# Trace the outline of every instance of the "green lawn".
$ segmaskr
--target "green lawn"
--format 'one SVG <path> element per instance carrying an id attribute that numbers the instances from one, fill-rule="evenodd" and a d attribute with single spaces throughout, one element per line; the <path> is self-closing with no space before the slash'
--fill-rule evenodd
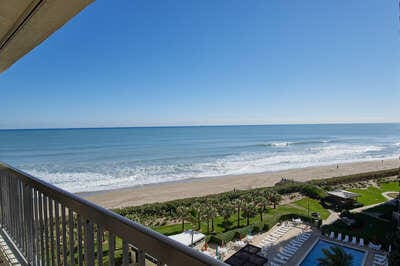
<path id="1" fill-rule="evenodd" d="M 318 200 L 312 199 L 307 200 L 307 198 L 304 198 L 296 202 L 296 204 L 306 209 L 307 209 L 309 203 L 310 210 L 310 214 L 313 212 L 319 212 L 320 214 L 321 219 L 326 219 L 329 215 L 330 214 L 328 210 L 323 207 L 319 202 Z"/>
<path id="2" fill-rule="evenodd" d="M 393 182 L 389 182 L 380 184 L 380 187 L 383 192 L 394 191 L 398 192 L 399 190 L 400 192 L 400 187 L 398 182 L 394 181 Z"/>
<path id="3" fill-rule="evenodd" d="M 362 203 L 364 206 L 371 205 L 386 201 L 386 199 L 382 194 L 383 192 L 392 191 L 399 191 L 400 189 L 398 182 L 393 181 L 393 182 L 382 183 L 379 188 L 373 187 L 369 187 L 365 189 L 351 189 L 348 191 L 354 192 L 361 195 L 358 199 L 358 202 Z"/>
<path id="4" fill-rule="evenodd" d="M 360 197 L 358 197 L 357 201 L 363 204 L 364 206 L 371 205 L 386 201 L 385 197 L 382 194 L 383 191 L 381 189 L 374 187 L 369 187 L 365 189 L 350 189 L 349 191 L 356 193 L 360 195 Z"/>
<path id="5" fill-rule="evenodd" d="M 283 205 L 279 205 L 276 209 L 270 208 L 263 214 L 263 221 L 271 227 L 278 222 L 279 217 L 285 214 L 291 214 L 308 215 L 307 204 L 308 198 L 305 198 L 293 203 Z M 177 224 L 168 225 L 157 227 L 151 228 L 163 234 L 168 235 L 176 234 L 181 232 L 182 227 L 181 222 Z M 319 212 L 322 219 L 326 219 L 329 215 L 329 212 L 321 206 L 317 200 L 313 199 L 309 199 L 310 214 L 313 212 Z M 215 230 L 216 233 L 224 232 L 225 229 L 222 227 L 223 217 L 218 217 L 214 220 Z M 230 229 L 234 229 L 237 224 L 237 214 L 231 215 L 230 221 L 232 225 Z M 260 222 L 260 216 L 258 213 L 256 216 L 250 219 L 250 224 L 252 224 Z M 196 229 L 196 224 L 193 226 L 190 222 L 185 222 L 185 229 Z M 204 221 L 201 225 L 201 231 L 207 234 L 207 226 Z M 240 226 L 246 226 L 246 219 L 240 217 Z"/>

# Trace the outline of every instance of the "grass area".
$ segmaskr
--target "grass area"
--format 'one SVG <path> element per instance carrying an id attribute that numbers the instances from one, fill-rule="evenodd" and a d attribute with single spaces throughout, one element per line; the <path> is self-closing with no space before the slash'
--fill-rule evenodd
<path id="1" fill-rule="evenodd" d="M 394 191 L 398 191 L 396 192 L 400 191 L 400 187 L 398 182 L 394 181 L 393 182 L 389 182 L 383 183 L 380 184 L 380 187 L 383 192 Z"/>
<path id="2" fill-rule="evenodd" d="M 278 222 L 279 217 L 286 214 L 295 214 L 307 216 L 308 212 L 307 206 L 309 199 L 310 213 L 315 212 L 319 212 L 322 219 L 326 219 L 329 215 L 329 212 L 321 206 L 321 205 L 317 200 L 309 198 L 304 198 L 300 200 L 293 203 L 283 205 L 279 205 L 276 209 L 270 208 L 263 214 L 263 222 L 267 224 L 271 227 Z M 181 223 L 176 224 L 161 226 L 151 228 L 163 234 L 168 235 L 176 234 L 181 232 L 182 227 Z M 222 225 L 223 219 L 222 217 L 217 217 L 214 221 L 215 229 L 215 233 L 220 233 L 225 231 Z M 237 222 L 237 215 L 236 213 L 230 217 L 231 226 L 228 230 L 236 228 Z M 197 224 L 193 224 L 185 221 L 185 230 L 190 229 L 197 229 Z M 250 219 L 250 224 L 260 223 L 260 216 L 259 214 L 254 217 Z M 207 226 L 204 221 L 201 225 L 201 232 L 207 233 Z M 240 218 L 240 227 L 246 226 L 246 219 L 241 217 Z M 211 231 L 211 225 L 210 228 Z"/>
<path id="3" fill-rule="evenodd" d="M 363 204 L 364 206 L 371 205 L 386 201 L 386 199 L 382 194 L 383 191 L 381 189 L 374 187 L 369 187 L 365 189 L 350 189 L 349 191 L 356 193 L 360 195 L 360 197 L 358 197 L 357 201 Z"/>
<path id="4" fill-rule="evenodd" d="M 394 191 L 399 191 L 400 189 L 398 182 L 394 181 L 391 182 L 381 183 L 379 187 L 380 188 L 374 187 L 370 187 L 363 189 L 351 189 L 348 191 L 354 192 L 361 195 L 360 196 L 357 201 L 361 203 L 365 206 L 371 205 L 383 202 L 387 201 L 386 200 L 386 199 L 382 194 L 383 192 Z"/>
<path id="5" fill-rule="evenodd" d="M 317 200 L 313 199 L 310 199 L 304 198 L 294 203 L 306 209 L 308 208 L 308 204 L 309 204 L 310 210 L 310 214 L 313 212 L 319 212 L 320 214 L 321 219 L 326 219 L 329 215 L 330 214 L 328 210 L 323 207 Z"/>

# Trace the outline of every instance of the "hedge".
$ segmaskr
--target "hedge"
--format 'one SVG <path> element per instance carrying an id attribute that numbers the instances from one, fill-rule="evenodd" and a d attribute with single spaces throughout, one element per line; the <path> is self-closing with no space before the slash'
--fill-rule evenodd
<path id="1" fill-rule="evenodd" d="M 208 241 L 216 244 L 221 245 L 223 241 L 226 243 L 233 240 L 234 239 L 244 238 L 249 232 L 252 233 L 256 233 L 264 231 L 266 231 L 269 229 L 269 225 L 265 223 L 255 223 L 257 224 L 246 226 L 241 228 L 235 229 L 225 232 L 210 236 L 209 240 Z"/>
<path id="2" fill-rule="evenodd" d="M 318 228 L 322 223 L 322 220 L 302 215 L 296 214 L 284 214 L 279 217 L 279 221 L 281 222 L 285 221 L 299 218 L 303 221 L 314 224 L 315 221 L 317 221 Z"/>
<path id="3" fill-rule="evenodd" d="M 395 168 L 393 169 L 381 170 L 350 175 L 334 177 L 330 178 L 322 179 L 316 179 L 309 181 L 308 182 L 308 183 L 319 186 L 331 186 L 343 184 L 348 183 L 352 183 L 360 181 L 370 180 L 375 179 L 387 177 L 394 176 L 398 175 L 400 172 L 400 168 Z"/>
<path id="4" fill-rule="evenodd" d="M 297 192 L 315 199 L 323 199 L 325 196 L 325 191 L 320 187 L 327 187 L 336 185 L 380 178 L 385 177 L 394 176 L 399 174 L 399 168 L 383 170 L 350 175 L 322 179 L 316 179 L 306 182 L 298 182 L 287 180 L 283 180 L 273 187 L 267 188 L 259 188 L 248 190 L 238 190 L 211 195 L 200 197 L 195 197 L 175 200 L 167 202 L 147 204 L 140 206 L 127 207 L 112 210 L 121 215 L 128 217 L 131 219 L 138 220 L 138 217 L 146 219 L 154 220 L 154 217 L 176 217 L 176 208 L 179 206 L 191 207 L 195 202 L 202 203 L 207 201 L 222 202 L 231 202 L 232 200 L 247 194 L 255 194 L 264 191 L 274 191 L 280 194 L 285 194 Z"/>

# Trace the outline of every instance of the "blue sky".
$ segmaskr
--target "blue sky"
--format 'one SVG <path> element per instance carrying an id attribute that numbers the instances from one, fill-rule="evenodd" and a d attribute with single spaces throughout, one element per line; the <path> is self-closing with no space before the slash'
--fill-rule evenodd
<path id="1" fill-rule="evenodd" d="M 1 113 L 0 128 L 79 127 L 232 124 L 360 122 L 377 122 L 400 121 L 400 26 L 396 1 L 359 0 L 355 1 L 217 1 L 213 0 L 193 1 L 119 1 L 115 4 L 105 0 L 98 0 L 75 17 L 57 32 L 0 76 Z"/>

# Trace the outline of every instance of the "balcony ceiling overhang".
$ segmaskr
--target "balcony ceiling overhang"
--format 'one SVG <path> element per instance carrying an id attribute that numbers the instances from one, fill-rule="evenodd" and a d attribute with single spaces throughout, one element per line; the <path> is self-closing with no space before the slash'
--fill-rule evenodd
<path id="1" fill-rule="evenodd" d="M 0 0 L 0 73 L 8 68 L 19 59 L 38 45 L 94 0 Z"/>

